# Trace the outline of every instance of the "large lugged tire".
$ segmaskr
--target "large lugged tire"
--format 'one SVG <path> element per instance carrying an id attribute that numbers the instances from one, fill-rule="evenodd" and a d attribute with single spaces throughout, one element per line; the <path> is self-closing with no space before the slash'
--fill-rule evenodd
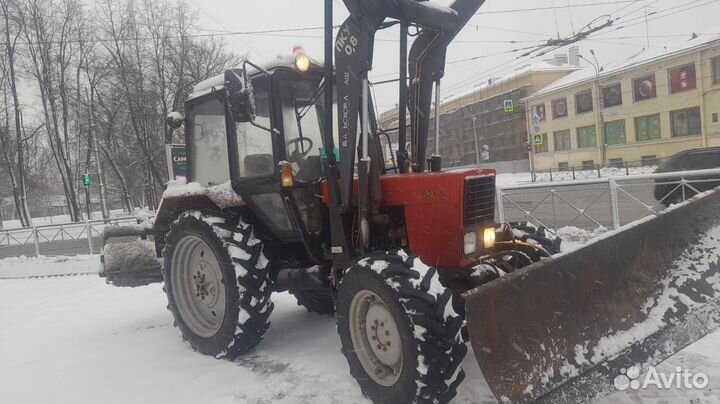
<path id="1" fill-rule="evenodd" d="M 163 274 L 169 309 L 175 318 L 175 325 L 181 330 L 183 337 L 196 351 L 219 358 L 233 358 L 254 348 L 262 339 L 270 324 L 268 320 L 273 307 L 270 297 L 272 289 L 268 281 L 268 262 L 263 253 L 263 246 L 253 233 L 252 227 L 241 220 L 236 224 L 232 219 L 199 211 L 185 212 L 171 227 L 164 252 Z"/>
<path id="2" fill-rule="evenodd" d="M 319 289 L 304 289 L 302 290 L 290 290 L 289 292 L 294 295 L 297 301 L 297 304 L 306 308 L 308 312 L 332 316 L 335 312 L 335 303 L 329 290 Z"/>
<path id="3" fill-rule="evenodd" d="M 419 258 L 407 256 L 403 251 L 373 254 L 360 260 L 345 272 L 339 285 L 337 303 L 337 322 L 342 344 L 342 351 L 348 361 L 351 373 L 358 382 L 364 395 L 371 399 L 375 404 L 446 403 L 456 395 L 456 389 L 465 377 L 460 365 L 467 351 L 461 335 L 463 319 L 453 311 L 451 291 L 442 287 L 436 269 L 426 266 Z"/>
<path id="4" fill-rule="evenodd" d="M 546 250 L 548 254 L 553 255 L 557 254 L 561 252 L 561 239 L 557 237 L 553 239 L 549 238 L 544 227 L 537 228 L 531 224 L 524 222 L 512 222 L 508 224 L 511 228 L 513 236 L 522 241 L 532 243 L 540 246 Z M 533 261 L 537 261 L 541 257 L 533 257 Z"/>

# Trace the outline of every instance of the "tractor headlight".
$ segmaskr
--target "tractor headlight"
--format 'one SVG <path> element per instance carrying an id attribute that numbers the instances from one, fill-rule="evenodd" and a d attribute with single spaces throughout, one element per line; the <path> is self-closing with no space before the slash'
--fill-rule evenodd
<path id="1" fill-rule="evenodd" d="M 496 236 L 495 229 L 494 227 L 492 227 L 484 229 L 483 234 L 483 245 L 485 249 L 491 249 L 495 244 L 495 240 Z"/>
<path id="2" fill-rule="evenodd" d="M 469 255 L 475 253 L 477 249 L 477 238 L 476 234 L 473 230 L 472 232 L 468 232 L 464 234 L 464 254 Z"/>
<path id="3" fill-rule="evenodd" d="M 300 53 L 296 56 L 295 61 L 295 65 L 296 69 L 300 72 L 305 72 L 309 70 L 310 66 L 310 60 L 305 54 L 301 53 Z"/>

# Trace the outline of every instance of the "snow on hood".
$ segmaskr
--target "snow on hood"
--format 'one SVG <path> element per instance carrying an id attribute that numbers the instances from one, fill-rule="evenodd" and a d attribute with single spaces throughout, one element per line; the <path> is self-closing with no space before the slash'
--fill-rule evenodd
<path id="1" fill-rule="evenodd" d="M 192 196 L 206 196 L 221 209 L 232 207 L 245 205 L 244 200 L 233 190 L 230 180 L 224 183 L 216 186 L 208 187 L 204 187 L 200 184 L 196 182 L 187 183 L 185 179 L 179 179 L 181 180 L 169 181 L 167 188 L 163 194 L 163 199 L 174 199 Z"/>

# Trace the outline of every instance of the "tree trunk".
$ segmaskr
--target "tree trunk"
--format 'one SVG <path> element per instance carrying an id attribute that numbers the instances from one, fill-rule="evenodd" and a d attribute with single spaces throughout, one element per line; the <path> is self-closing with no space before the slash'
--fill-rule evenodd
<path id="1" fill-rule="evenodd" d="M 116 162 L 105 147 L 101 146 L 100 147 L 103 153 L 110 164 L 113 171 L 120 181 L 121 185 L 122 195 L 123 204 L 129 214 L 132 214 L 134 209 L 134 205 L 130 195 L 125 177 Z"/>
<path id="2" fill-rule="evenodd" d="M 4 16 L 5 28 L 5 37 L 9 71 L 9 80 L 13 102 L 15 121 L 17 164 L 17 182 L 13 192 L 16 194 L 16 206 L 21 223 L 23 227 L 28 227 L 32 225 L 32 219 L 27 202 L 27 198 L 23 144 L 22 133 L 20 125 L 20 106 L 17 93 L 15 70 L 15 41 L 17 37 L 11 39 L 10 28 L 9 8 L 7 2 L 3 1 L 1 4 Z"/>

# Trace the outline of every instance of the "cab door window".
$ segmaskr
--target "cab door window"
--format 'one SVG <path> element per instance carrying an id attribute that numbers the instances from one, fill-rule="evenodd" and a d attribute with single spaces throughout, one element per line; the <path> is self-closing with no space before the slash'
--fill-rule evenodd
<path id="1" fill-rule="evenodd" d="M 322 90 L 317 81 L 305 80 L 298 81 L 285 81 L 281 83 L 281 94 L 282 116 L 287 159 L 294 167 L 295 177 L 302 180 L 311 181 L 319 179 L 321 175 L 320 150 L 323 146 L 321 127 L 322 110 L 318 101 L 322 98 Z"/>
<path id="2" fill-rule="evenodd" d="M 260 177 L 273 175 L 275 168 L 275 160 L 273 155 L 272 134 L 268 131 L 249 123 L 236 123 L 239 162 L 240 166 L 240 177 Z M 255 123 L 266 128 L 271 128 L 269 95 L 268 91 L 268 80 L 266 76 L 253 80 L 253 86 L 256 108 Z"/>
<path id="3" fill-rule="evenodd" d="M 191 152 L 190 165 L 190 178 L 204 186 L 211 186 L 220 184 L 229 180 L 229 166 L 224 107 L 223 102 L 216 98 L 211 98 L 190 108 L 190 120 L 192 127 L 190 128 L 189 144 Z"/>

